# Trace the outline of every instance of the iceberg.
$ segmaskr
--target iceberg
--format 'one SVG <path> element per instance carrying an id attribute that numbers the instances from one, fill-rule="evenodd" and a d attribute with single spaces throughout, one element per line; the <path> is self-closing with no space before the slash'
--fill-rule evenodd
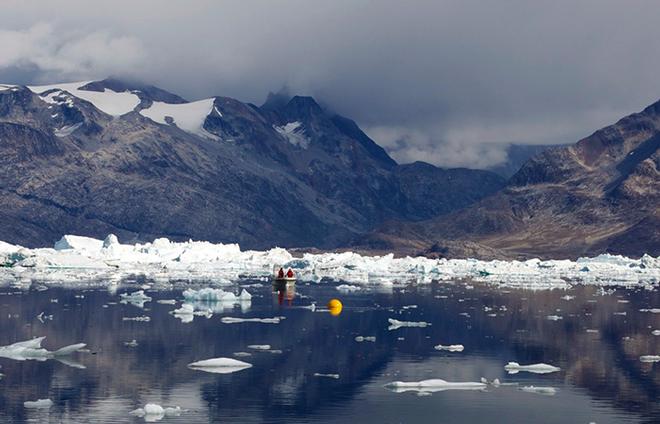
<path id="1" fill-rule="evenodd" d="M 226 374 L 243 370 L 252 367 L 251 364 L 235 359 L 223 357 L 219 357 L 195 362 L 188 364 L 188 367 L 192 369 L 211 373 Z"/>
<path id="2" fill-rule="evenodd" d="M 400 393 L 408 391 L 425 392 L 430 392 L 428 393 L 450 390 L 483 390 L 487 388 L 487 384 L 480 382 L 450 382 L 440 379 L 429 379 L 421 381 L 411 382 L 394 381 L 384 386 L 393 392 Z"/>
<path id="3" fill-rule="evenodd" d="M 144 290 L 140 290 L 129 294 L 125 293 L 120 294 L 121 303 L 126 304 L 131 304 L 136 306 L 140 308 L 144 308 L 144 303 L 149 302 L 153 299 L 152 298 L 144 294 Z"/>
<path id="4" fill-rule="evenodd" d="M 550 365 L 543 363 L 534 364 L 528 365 L 521 365 L 516 362 L 510 362 L 503 368 L 510 374 L 515 374 L 519 372 L 528 372 L 538 374 L 543 374 L 556 372 L 560 371 L 561 368 Z"/>
<path id="5" fill-rule="evenodd" d="M 219 284 L 229 284 L 241 275 L 256 278 L 271 278 L 273 264 L 295 264 L 298 279 L 302 281 L 351 281 L 350 290 L 372 286 L 388 289 L 397 284 L 428 284 L 434 281 L 467 280 L 504 287 L 536 289 L 567 288 L 574 284 L 652 288 L 660 282 L 660 259 L 646 255 L 638 259 L 606 254 L 577 260 L 500 260 L 484 261 L 473 259 L 431 259 L 423 257 L 365 256 L 353 252 L 331 253 L 305 253 L 298 259 L 285 249 L 275 248 L 264 251 L 244 251 L 236 244 L 215 244 L 201 241 L 173 242 L 165 238 L 157 239 L 150 243 L 121 244 L 117 238 L 111 235 L 102 240 L 79 236 L 66 235 L 51 248 L 38 248 L 32 249 L 0 242 L 0 281 L 60 281 L 64 284 L 83 281 L 106 281 L 110 286 L 123 278 L 138 274 L 157 279 L 182 279 L 193 282 L 215 281 Z M 243 302 L 249 300 L 249 294 L 245 292 L 238 296 L 216 289 L 201 289 L 188 292 L 189 299 Z M 659 313 L 660 309 L 652 308 L 644 311 Z"/>
<path id="6" fill-rule="evenodd" d="M 84 348 L 87 344 L 81 343 L 66 346 L 54 351 L 49 351 L 40 346 L 45 338 L 45 336 L 33 339 L 16 343 L 9 345 L 0 347 L 0 357 L 19 361 L 30 360 L 44 361 L 50 359 L 57 359 L 63 356 L 69 355 Z"/>

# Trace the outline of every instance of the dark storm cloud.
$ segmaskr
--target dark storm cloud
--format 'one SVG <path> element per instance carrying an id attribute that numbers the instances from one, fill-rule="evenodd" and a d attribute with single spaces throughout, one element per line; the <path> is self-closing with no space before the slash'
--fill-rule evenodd
<path id="1" fill-rule="evenodd" d="M 505 143 L 569 143 L 659 98 L 660 30 L 657 24 L 660 3 L 652 1 L 414 1 L 230 1 L 43 1 L 4 1 L 0 22 L 0 79 L 7 82 L 51 82 L 55 80 L 93 79 L 113 75 L 139 78 L 193 99 L 220 94 L 259 104 L 268 92 L 287 85 L 291 92 L 313 95 L 335 110 L 354 119 L 400 161 L 426 160 L 441 165 L 483 167 L 503 160 Z"/>

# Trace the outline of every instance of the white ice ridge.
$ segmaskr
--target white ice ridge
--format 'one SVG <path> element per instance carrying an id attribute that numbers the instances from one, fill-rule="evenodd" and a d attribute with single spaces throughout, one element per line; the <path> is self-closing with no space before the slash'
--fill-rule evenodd
<path id="1" fill-rule="evenodd" d="M 239 360 L 223 357 L 215 358 L 194 362 L 187 366 L 192 369 L 212 373 L 227 374 L 243 370 L 251 367 L 251 364 Z"/>
<path id="2" fill-rule="evenodd" d="M 54 97 L 68 97 L 62 92 L 66 92 L 73 96 L 91 103 L 98 109 L 107 114 L 114 116 L 120 116 L 133 111 L 140 102 L 139 96 L 129 91 L 121 92 L 117 92 L 107 89 L 101 92 L 95 91 L 81 90 L 80 88 L 88 84 L 89 81 L 85 82 L 67 83 L 39 86 L 29 86 L 28 88 L 33 92 L 40 95 L 43 100 L 49 103 L 59 103 Z M 73 100 L 68 99 L 64 102 L 73 107 Z M 43 94 L 50 91 L 50 93 Z"/>
<path id="3" fill-rule="evenodd" d="M 205 121 L 207 117 L 212 111 L 215 99 L 210 98 L 189 103 L 173 104 L 154 101 L 150 107 L 139 111 L 139 113 L 157 123 L 167 125 L 172 123 L 182 130 L 206 138 L 216 138 L 215 136 L 206 131 L 203 127 Z M 165 118 L 171 118 L 171 120 Z"/>
<path id="4" fill-rule="evenodd" d="M 415 382 L 409 382 L 395 381 L 387 384 L 385 387 L 395 392 L 399 393 L 408 391 L 427 392 L 435 392 L 449 390 L 485 390 L 488 384 L 481 382 L 451 382 L 440 379 L 429 379 Z"/>
<path id="5" fill-rule="evenodd" d="M 104 240 L 66 235 L 51 248 L 30 249 L 0 241 L 0 284 L 18 281 L 60 280 L 65 284 L 72 281 L 115 280 L 124 276 L 142 274 L 155 280 L 177 278 L 198 281 L 229 281 L 243 275 L 254 277 L 271 277 L 274 264 L 294 268 L 299 280 L 320 282 L 324 278 L 349 281 L 354 285 L 376 285 L 390 288 L 394 282 L 425 284 L 434 281 L 446 281 L 466 278 L 479 282 L 532 289 L 567 288 L 572 283 L 603 285 L 620 285 L 652 288 L 660 283 L 660 259 L 646 255 L 638 259 L 607 255 L 575 260 L 482 261 L 474 259 L 430 259 L 422 257 L 364 256 L 352 252 L 315 254 L 307 253 L 297 259 L 285 249 L 275 248 L 265 251 L 242 251 L 237 244 L 217 244 L 196 241 L 172 242 L 165 238 L 142 244 L 120 244 L 115 236 L 111 235 Z"/>
<path id="6" fill-rule="evenodd" d="M 543 374 L 556 372 L 560 371 L 561 368 L 550 365 L 543 363 L 534 364 L 528 365 L 521 365 L 516 362 L 510 362 L 503 368 L 510 374 L 515 374 L 519 372 L 529 372 L 537 374 Z"/>

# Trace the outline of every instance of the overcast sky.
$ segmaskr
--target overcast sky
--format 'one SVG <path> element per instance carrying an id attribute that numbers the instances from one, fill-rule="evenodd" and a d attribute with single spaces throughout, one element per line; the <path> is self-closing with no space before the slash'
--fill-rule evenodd
<path id="1" fill-rule="evenodd" d="M 573 142 L 627 114 L 637 111 L 660 98 L 660 2 L 652 0 L 490 1 L 486 0 L 386 1 L 337 0 L 323 1 L 155 1 L 93 0 L 59 1 L 2 0 L 0 18 L 0 82 L 37 83 L 98 79 L 111 75 L 138 78 L 191 99 L 222 95 L 261 104 L 268 92 L 287 86 L 291 93 L 311 95 L 332 109 L 356 120 L 371 137 L 388 149 L 400 163 L 424 160 L 443 166 L 485 167 L 506 159 L 502 145 L 507 143 L 550 144 Z"/>

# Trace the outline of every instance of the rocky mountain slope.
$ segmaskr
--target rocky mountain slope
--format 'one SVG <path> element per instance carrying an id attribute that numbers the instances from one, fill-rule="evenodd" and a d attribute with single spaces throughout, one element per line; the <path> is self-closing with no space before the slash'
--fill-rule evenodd
<path id="1" fill-rule="evenodd" d="M 276 245 L 330 248 L 344 245 L 390 220 L 415 221 L 427 219 L 462 208 L 502 188 L 504 179 L 488 171 L 440 169 L 427 164 L 398 165 L 351 120 L 323 109 L 312 98 L 272 96 L 261 107 L 220 96 L 192 102 L 155 87 L 109 79 L 101 81 L 34 87 L 0 85 L 0 240 L 30 246 L 49 245 L 66 233 L 103 237 L 113 231 L 125 242 L 151 239 L 163 236 L 179 240 L 188 238 L 218 242 L 237 242 L 248 248 L 264 248 Z"/>
<path id="2" fill-rule="evenodd" d="M 571 146 L 548 149 L 526 162 L 508 182 L 505 188 L 463 210 L 414 224 L 391 222 L 363 238 L 359 244 L 381 248 L 397 248 L 423 252 L 429 255 L 529 257 L 574 257 L 608 252 L 636 256 L 646 253 L 660 256 L 660 101 L 599 131 Z"/>

